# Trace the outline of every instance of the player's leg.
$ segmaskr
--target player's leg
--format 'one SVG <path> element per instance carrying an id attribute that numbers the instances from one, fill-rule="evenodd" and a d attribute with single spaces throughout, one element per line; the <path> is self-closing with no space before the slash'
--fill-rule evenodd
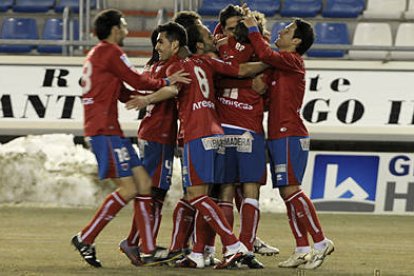
<path id="1" fill-rule="evenodd" d="M 239 240 L 249 249 L 248 257 L 241 261 L 250 267 L 248 268 L 263 268 L 263 266 L 255 257 L 253 252 L 254 248 L 254 242 L 256 238 L 257 228 L 259 224 L 260 216 L 259 199 L 260 187 L 266 183 L 266 170 L 265 145 L 264 136 L 250 131 L 236 130 L 240 136 L 241 145 L 237 147 L 237 158 L 239 170 L 239 180 L 242 184 L 243 192 L 243 200 L 240 209 L 240 214 L 241 226 Z"/>
<path id="2" fill-rule="evenodd" d="M 173 228 L 171 240 L 171 244 L 169 248 L 169 253 L 170 257 L 178 259 L 185 255 L 189 250 L 189 240 L 193 235 L 195 216 L 195 209 L 191 205 L 188 200 L 186 188 L 184 185 L 184 176 L 182 175 L 183 196 L 177 203 L 174 209 L 173 214 Z M 182 145 L 181 146 L 179 145 L 176 150 L 176 155 L 179 159 L 180 157 L 181 169 L 183 175 L 185 171 L 184 167 L 183 154 L 184 149 Z M 180 139 L 178 144 L 183 144 L 180 141 L 183 142 Z"/>
<path id="3" fill-rule="evenodd" d="M 306 262 L 310 255 L 311 249 L 308 238 L 306 228 L 297 216 L 297 212 L 293 207 L 290 202 L 284 199 L 285 204 L 289 221 L 289 225 L 296 242 L 296 246 L 293 254 L 286 260 L 279 263 L 279 267 L 289 267 L 294 268 Z M 288 163 L 289 159 L 287 146 L 288 140 L 286 137 L 281 139 L 273 140 L 268 140 L 268 145 L 270 161 L 270 171 L 271 171 L 273 187 L 279 188 L 279 194 L 285 189 L 298 189 L 298 185 L 292 185 L 288 186 Z"/>
<path id="4" fill-rule="evenodd" d="M 218 152 L 218 148 L 206 149 L 203 145 L 211 141 L 207 139 L 220 139 L 216 137 L 208 137 L 208 138 L 196 139 L 184 145 L 184 183 L 187 188 L 187 193 L 191 204 L 196 210 L 196 221 L 200 223 L 197 227 L 202 227 L 207 224 L 218 234 L 227 250 L 225 256 L 225 260 L 215 268 L 225 268 L 241 258 L 246 250 L 231 231 L 230 226 L 226 220 L 224 214 L 215 202 L 207 196 L 208 192 L 208 185 L 204 183 L 216 183 L 220 177 L 216 173 L 219 167 L 217 160 L 223 158 L 223 153 Z M 180 264 L 186 264 L 183 262 L 193 262 L 198 267 L 204 266 L 204 261 L 203 256 L 204 250 L 200 247 L 195 246 L 192 253 Z M 197 238 L 202 241 L 206 237 L 200 236 Z M 211 143 L 214 145 L 220 144 L 218 143 Z M 201 140 L 206 139 L 206 141 Z"/>
<path id="5" fill-rule="evenodd" d="M 279 147 L 279 153 L 283 152 L 282 148 L 285 149 L 284 156 L 284 162 L 278 162 L 279 166 L 279 171 L 275 171 L 281 197 L 284 199 L 288 212 L 291 228 L 296 240 L 297 246 L 295 250 L 296 255 L 303 256 L 306 254 L 305 259 L 307 261 L 300 265 L 301 268 L 308 269 L 313 269 L 321 265 L 325 257 L 334 251 L 333 243 L 325 237 L 314 206 L 312 202 L 300 188 L 307 162 L 309 147 L 309 137 L 288 137 L 276 143 L 276 147 Z M 307 240 L 307 233 L 311 235 L 314 242 L 314 252 L 310 251 L 309 243 Z"/>
<path id="6" fill-rule="evenodd" d="M 90 143 L 97 160 L 100 179 L 110 178 L 114 180 L 118 187 L 116 191 L 108 195 L 90 222 L 82 229 L 80 233 L 72 238 L 72 243 L 77 249 L 85 260 L 91 265 L 97 267 L 101 266 L 100 262 L 96 257 L 95 249 L 93 244 L 97 236 L 104 228 L 129 201 L 134 198 L 137 190 L 133 179 L 128 151 L 124 146 L 120 137 L 116 136 L 95 136 L 90 138 Z"/>
<path id="7" fill-rule="evenodd" d="M 151 177 L 152 181 L 152 194 L 154 201 L 154 227 L 153 231 L 155 240 L 156 240 L 162 217 L 161 213 L 165 197 L 171 185 L 172 174 L 173 170 L 174 145 L 160 144 L 161 143 L 139 140 L 140 155 L 143 160 L 143 165 Z"/>
<path id="8" fill-rule="evenodd" d="M 178 201 L 173 213 L 173 228 L 171 240 L 171 244 L 169 248 L 170 254 L 171 256 L 182 255 L 189 247 L 189 239 L 193 232 L 194 226 L 195 209 L 191 205 L 184 197 Z"/>
<path id="9" fill-rule="evenodd" d="M 224 161 L 225 170 L 224 173 L 224 184 L 216 185 L 220 188 L 219 192 L 219 201 L 218 203 L 224 214 L 229 224 L 233 230 L 234 218 L 233 205 L 233 201 L 235 197 L 235 187 L 234 183 L 237 183 L 239 179 L 238 175 L 239 173 L 236 148 L 234 147 L 227 147 L 225 152 Z M 232 135 L 232 129 L 228 128 L 223 128 L 226 135 Z"/>

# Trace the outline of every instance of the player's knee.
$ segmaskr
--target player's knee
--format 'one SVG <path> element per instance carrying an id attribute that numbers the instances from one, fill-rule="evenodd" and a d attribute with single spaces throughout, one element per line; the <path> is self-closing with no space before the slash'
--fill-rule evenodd
<path id="1" fill-rule="evenodd" d="M 293 194 L 300 190 L 300 186 L 298 185 L 288 185 L 290 186 L 279 187 L 279 193 L 282 198 L 282 199 L 286 200 L 287 199 Z"/>
<path id="2" fill-rule="evenodd" d="M 260 184 L 256 183 L 244 183 L 243 186 L 243 197 L 246 198 L 250 198 L 258 200 L 259 199 L 260 191 Z"/>
<path id="3" fill-rule="evenodd" d="M 233 202 L 233 201 L 235 194 L 235 188 L 234 184 L 222 184 L 218 187 L 220 187 L 220 192 L 219 199 L 222 201 Z"/>

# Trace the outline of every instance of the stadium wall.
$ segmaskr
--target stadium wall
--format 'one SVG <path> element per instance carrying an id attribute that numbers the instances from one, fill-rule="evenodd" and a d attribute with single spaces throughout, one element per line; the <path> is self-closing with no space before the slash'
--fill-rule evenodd
<path id="1" fill-rule="evenodd" d="M 308 70 L 306 95 L 303 106 L 302 115 L 310 131 L 312 139 L 329 143 L 333 141 L 352 141 L 410 143 L 414 143 L 414 71 L 414 62 L 392 62 L 333 60 L 305 60 Z M 391 153 L 385 147 L 378 152 L 355 149 L 351 151 L 311 151 L 308 168 L 305 175 L 304 188 L 311 196 L 319 210 L 331 212 L 363 212 L 383 214 L 414 214 L 414 147 Z M 0 66 L 0 73 L 2 86 L 0 92 L 0 135 L 20 135 L 54 133 L 70 133 L 78 136 L 82 136 L 82 121 L 81 90 L 78 83 L 81 75 L 83 58 L 63 57 L 26 57 L 2 56 Z M 126 110 L 120 105 L 120 119 L 127 136 L 135 137 L 139 123 L 138 112 Z M 147 60 L 134 58 L 132 61 L 140 71 Z M 274 197 L 268 199 L 270 205 Z"/>

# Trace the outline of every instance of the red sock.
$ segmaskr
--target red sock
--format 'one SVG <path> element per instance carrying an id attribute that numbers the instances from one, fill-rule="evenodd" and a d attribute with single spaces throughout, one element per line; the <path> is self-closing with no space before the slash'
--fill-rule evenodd
<path id="1" fill-rule="evenodd" d="M 294 207 L 291 203 L 290 201 L 285 201 L 285 204 L 287 209 L 287 213 L 292 234 L 293 234 L 296 242 L 296 247 L 305 247 L 309 246 L 309 242 L 307 234 L 306 228 L 301 221 L 297 218 L 296 213 L 297 213 Z"/>
<path id="2" fill-rule="evenodd" d="M 241 210 L 240 214 L 241 220 L 241 226 L 239 240 L 246 246 L 249 251 L 253 251 L 253 243 L 256 238 L 256 234 L 258 225 L 260 218 L 259 202 L 255 199 L 249 198 L 245 198 L 241 206 Z"/>
<path id="3" fill-rule="evenodd" d="M 189 246 L 188 242 L 193 232 L 194 221 L 195 211 L 193 207 L 185 200 L 181 199 L 177 204 L 174 210 L 173 217 L 173 227 L 170 251 L 175 251 L 190 247 Z"/>
<path id="4" fill-rule="evenodd" d="M 208 233 L 211 228 L 207 222 L 200 213 L 199 211 L 196 211 L 194 227 L 194 244 L 192 250 L 195 253 L 204 253 L 204 249 L 206 244 L 206 240 L 209 234 Z"/>
<path id="5" fill-rule="evenodd" d="M 222 201 L 218 203 L 218 205 L 221 209 L 224 214 L 225 217 L 231 228 L 232 231 L 233 229 L 234 221 L 233 204 L 232 202 L 230 202 Z"/>
<path id="6" fill-rule="evenodd" d="M 138 212 L 137 208 L 136 208 L 138 205 L 134 203 L 133 209 L 134 208 L 131 227 L 129 234 L 127 238 L 127 242 L 129 246 L 138 246 L 139 244 L 139 232 L 137 228 L 137 223 L 139 223 L 135 220 L 136 216 L 135 213 Z M 134 201 L 136 200 L 135 198 Z"/>
<path id="7" fill-rule="evenodd" d="M 191 204 L 200 214 L 207 222 L 210 226 L 220 237 L 224 246 L 232 245 L 238 242 L 238 240 L 233 233 L 230 226 L 227 221 L 223 213 L 216 203 L 212 200 L 206 195 L 204 195 L 199 197 L 195 198 L 190 201 Z"/>
<path id="8" fill-rule="evenodd" d="M 238 211 L 240 213 L 242 203 L 244 198 L 243 195 L 243 190 L 242 185 L 235 185 L 235 204 Z"/>
<path id="9" fill-rule="evenodd" d="M 161 222 L 162 217 L 162 213 L 163 201 L 159 199 L 154 199 L 154 206 L 153 210 L 154 214 L 154 226 L 153 231 L 154 243 L 157 244 L 156 241 L 158 234 Z"/>
<path id="10" fill-rule="evenodd" d="M 325 239 L 316 211 L 313 204 L 309 198 L 305 194 L 303 191 L 299 191 L 286 200 L 290 201 L 294 208 L 296 212 L 296 216 L 299 221 L 303 224 L 307 232 L 311 235 L 314 242 L 319 242 Z"/>
<path id="11" fill-rule="evenodd" d="M 137 195 L 135 202 L 134 200 L 136 211 L 134 214 L 141 240 L 141 244 L 140 248 L 143 253 L 148 254 L 152 253 L 155 249 L 155 245 L 153 237 L 153 228 L 154 224 L 153 213 L 153 201 L 152 196 L 148 195 Z"/>
<path id="12" fill-rule="evenodd" d="M 139 233 L 136 226 L 137 224 L 137 222 L 135 220 L 135 213 L 132 220 L 131 228 L 129 234 L 127 238 L 127 242 L 129 246 L 138 246 L 138 242 L 140 237 L 139 238 Z"/>
<path id="13" fill-rule="evenodd" d="M 85 228 L 81 232 L 81 238 L 84 243 L 88 244 L 92 244 L 97 236 L 103 229 L 116 215 L 126 204 L 125 200 L 120 196 L 118 192 L 114 192 L 108 195 L 105 199 L 101 206 L 98 210 L 93 218 Z"/>

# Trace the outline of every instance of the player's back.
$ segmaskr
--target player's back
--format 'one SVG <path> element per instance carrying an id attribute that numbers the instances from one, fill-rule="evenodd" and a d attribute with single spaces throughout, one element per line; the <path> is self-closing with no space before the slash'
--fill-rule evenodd
<path id="1" fill-rule="evenodd" d="M 118 120 L 117 100 L 119 93 L 121 81 L 116 75 L 112 73 L 110 69 L 111 63 L 111 59 L 115 56 L 121 57 L 123 53 L 118 46 L 103 41 L 94 47 L 90 52 L 87 57 L 83 67 L 82 79 L 83 95 L 83 102 L 85 114 L 85 136 L 102 135 L 122 135 Z"/>
<path id="2" fill-rule="evenodd" d="M 218 94 L 218 102 L 217 111 L 222 124 L 230 125 L 252 130 L 258 133 L 263 133 L 263 124 L 262 124 L 264 108 L 263 97 L 251 88 L 239 88 L 235 86 L 233 87 L 219 89 Z M 234 37 L 229 37 L 226 44 L 222 45 L 219 49 L 220 57 L 227 61 L 239 64 L 255 60 L 254 50 L 250 43 L 243 44 L 236 41 Z"/>
<path id="3" fill-rule="evenodd" d="M 174 71 L 182 69 L 189 73 L 192 80 L 190 83 L 182 86 L 179 93 L 178 98 L 179 118 L 180 120 L 185 142 L 198 138 L 218 134 L 224 134 L 218 119 L 215 107 L 216 103 L 213 79 L 216 69 L 208 56 L 202 55 L 194 55 L 180 61 L 174 65 Z"/>

